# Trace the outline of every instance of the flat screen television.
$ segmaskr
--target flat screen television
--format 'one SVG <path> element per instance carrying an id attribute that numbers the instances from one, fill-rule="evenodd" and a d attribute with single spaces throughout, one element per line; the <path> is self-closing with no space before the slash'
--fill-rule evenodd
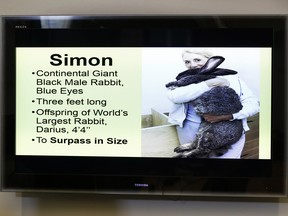
<path id="1" fill-rule="evenodd" d="M 15 16 L 2 17 L 2 121 L 1 174 L 3 191 L 29 191 L 82 192 L 104 194 L 117 194 L 175 196 L 243 196 L 282 197 L 287 195 L 286 162 L 286 66 L 287 16 L 209 16 Z M 222 91 L 229 89 L 236 92 L 238 102 L 229 102 L 228 95 L 217 92 L 211 97 L 211 91 L 217 89 Z M 238 103 L 241 107 L 236 110 L 222 113 L 216 110 L 225 105 L 231 107 Z M 183 123 L 196 124 L 190 129 L 183 129 Z M 202 80 L 190 81 L 196 77 L 207 77 Z M 215 111 L 202 111 L 212 106 Z"/>

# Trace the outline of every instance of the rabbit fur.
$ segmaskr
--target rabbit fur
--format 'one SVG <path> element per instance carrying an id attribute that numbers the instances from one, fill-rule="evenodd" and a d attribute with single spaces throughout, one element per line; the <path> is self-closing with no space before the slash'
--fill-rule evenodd
<path id="1" fill-rule="evenodd" d="M 231 146 L 239 140 L 242 135 L 243 129 L 242 120 L 225 121 L 210 123 L 206 121 L 202 118 L 195 140 L 191 143 L 183 144 L 173 150 L 178 154 L 174 157 L 183 158 L 207 158 L 216 156 L 220 156 L 226 153 Z M 195 112 L 201 116 L 206 113 L 216 115 L 221 115 L 230 114 L 238 112 L 243 108 L 239 97 L 233 89 L 226 86 L 222 87 L 218 86 L 212 88 L 191 102 L 195 110 Z M 171 82 L 165 85 L 167 88 L 172 89 L 190 84 L 197 83 L 220 76 L 235 74 L 238 72 L 232 70 L 217 68 L 225 59 L 220 56 L 214 56 L 209 58 L 206 64 L 202 68 L 190 69 L 181 73 L 176 77 L 176 81 Z"/>

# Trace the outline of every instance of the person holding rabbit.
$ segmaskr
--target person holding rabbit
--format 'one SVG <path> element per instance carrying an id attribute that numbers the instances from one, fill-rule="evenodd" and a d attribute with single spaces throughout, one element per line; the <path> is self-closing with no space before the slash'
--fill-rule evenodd
<path id="1" fill-rule="evenodd" d="M 240 158 L 245 142 L 245 131 L 249 130 L 247 122 L 247 118 L 254 115 L 259 112 L 259 102 L 257 98 L 243 81 L 236 75 L 217 76 L 211 79 L 195 84 L 169 89 L 167 94 L 169 99 L 174 103 L 169 114 L 169 122 L 177 125 L 177 131 L 180 144 L 181 145 L 192 142 L 196 137 L 201 121 L 201 117 L 195 111 L 193 105 L 189 102 L 197 98 L 204 93 L 217 86 L 227 86 L 235 90 L 238 95 L 239 95 L 241 103 L 243 107 L 239 112 L 225 115 L 212 115 L 208 113 L 203 115 L 202 117 L 206 121 L 212 123 L 224 121 L 232 121 L 236 119 L 242 120 L 243 128 L 244 132 L 239 140 L 231 146 L 231 147 L 226 153 L 221 156 L 216 157 L 219 158 Z M 213 54 L 204 50 L 196 51 L 185 50 L 182 54 L 182 58 L 186 67 L 190 69 L 202 68 L 208 60 Z M 187 71 L 178 74 L 177 78 L 184 76 Z"/>

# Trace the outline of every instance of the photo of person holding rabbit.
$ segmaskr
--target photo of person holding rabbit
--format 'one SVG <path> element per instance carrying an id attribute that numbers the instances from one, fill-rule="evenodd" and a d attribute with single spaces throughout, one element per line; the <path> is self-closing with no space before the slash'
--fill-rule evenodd
<path id="1" fill-rule="evenodd" d="M 175 88 L 168 88 L 167 93 L 168 98 L 172 103 L 172 107 L 169 113 L 169 122 L 177 125 L 177 132 L 180 146 L 188 143 L 192 143 L 196 138 L 201 121 L 205 121 L 208 123 L 214 123 L 226 121 L 242 120 L 243 132 L 239 140 L 232 145 L 223 155 L 219 156 L 212 155 L 208 158 L 228 158 L 239 159 L 245 144 L 245 132 L 249 130 L 247 122 L 247 118 L 252 116 L 258 113 L 260 109 L 258 99 L 248 87 L 244 81 L 239 78 L 239 73 L 223 76 L 214 76 L 216 77 L 195 84 L 191 84 Z M 200 116 L 195 110 L 191 102 L 209 90 L 219 86 L 226 86 L 232 88 L 239 96 L 242 108 L 239 112 L 222 115 L 213 115 L 209 113 L 206 113 Z M 188 70 L 179 74 L 178 77 L 186 74 L 184 73 L 189 73 L 190 69 L 201 69 L 213 55 L 212 53 L 206 50 L 183 50 L 182 57 L 183 61 Z M 226 103 L 224 99 L 222 103 Z"/>

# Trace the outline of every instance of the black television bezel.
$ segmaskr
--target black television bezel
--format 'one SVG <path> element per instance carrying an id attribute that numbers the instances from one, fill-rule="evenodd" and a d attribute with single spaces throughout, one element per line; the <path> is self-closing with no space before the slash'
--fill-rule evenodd
<path id="1" fill-rule="evenodd" d="M 214 16 L 207 16 L 73 16 L 69 17 L 74 25 L 70 28 L 60 29 L 53 29 L 58 32 L 63 31 L 62 36 L 54 37 L 50 42 L 52 29 L 40 27 L 40 16 L 8 16 L 2 18 L 3 39 L 2 44 L 3 48 L 2 85 L 2 130 L 1 163 L 2 191 L 27 191 L 80 192 L 118 194 L 126 194 L 202 196 L 241 196 L 282 197 L 287 195 L 286 162 L 286 94 L 286 34 L 287 16 Z M 180 46 L 235 47 L 272 46 L 272 101 L 271 160 L 222 160 L 198 159 L 188 163 L 188 159 L 170 158 L 142 158 L 42 156 L 15 156 L 15 80 L 16 76 L 15 59 L 15 51 L 16 41 L 23 46 L 45 46 L 49 47 L 66 46 L 98 46 L 107 47 L 112 46 L 175 47 Z M 103 35 L 99 37 L 98 43 L 90 44 L 85 40 L 75 43 L 77 32 L 92 31 L 99 30 Z M 212 30 L 215 38 L 211 43 L 209 34 L 206 38 L 195 38 L 197 42 L 188 40 L 179 33 L 189 33 L 193 29 L 202 32 L 201 37 Z M 70 35 L 69 40 L 62 40 L 66 35 L 67 31 Z M 22 32 L 31 39 L 21 39 Z M 262 34 L 273 31 L 271 35 Z"/>

